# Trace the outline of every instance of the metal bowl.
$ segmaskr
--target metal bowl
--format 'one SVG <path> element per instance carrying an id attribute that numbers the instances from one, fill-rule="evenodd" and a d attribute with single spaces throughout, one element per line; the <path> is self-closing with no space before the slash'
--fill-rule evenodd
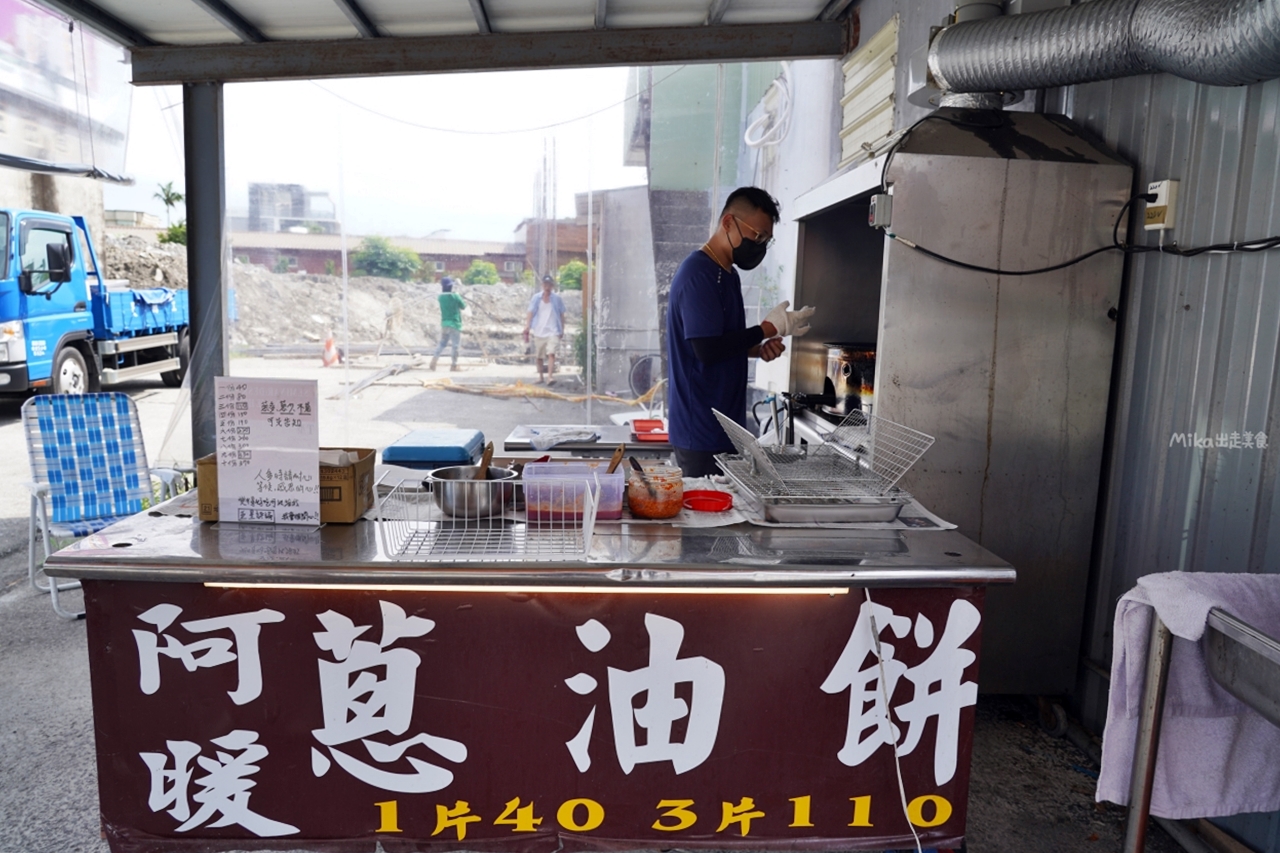
<path id="1" fill-rule="evenodd" d="M 508 468 L 488 467 L 484 481 L 475 479 L 479 466 L 453 466 L 433 470 L 427 474 L 424 483 L 432 492 L 437 505 L 445 515 L 461 518 L 491 518 L 500 517 L 506 507 L 514 503 L 517 472 Z"/>

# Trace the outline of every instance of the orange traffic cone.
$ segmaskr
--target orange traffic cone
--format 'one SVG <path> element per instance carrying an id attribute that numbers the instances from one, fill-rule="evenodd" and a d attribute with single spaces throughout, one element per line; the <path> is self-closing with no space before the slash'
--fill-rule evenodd
<path id="1" fill-rule="evenodd" d="M 325 341 L 322 357 L 322 365 L 326 367 L 336 365 L 339 361 L 339 356 L 332 334 L 330 334 Z"/>

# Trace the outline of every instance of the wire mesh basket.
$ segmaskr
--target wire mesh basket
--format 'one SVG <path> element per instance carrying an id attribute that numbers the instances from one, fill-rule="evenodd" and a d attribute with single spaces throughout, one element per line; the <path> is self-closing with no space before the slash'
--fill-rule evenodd
<path id="1" fill-rule="evenodd" d="M 716 415 L 738 451 L 737 456 L 725 454 L 717 457 L 735 479 L 743 480 L 754 493 L 796 497 L 885 496 L 895 491 L 896 484 L 934 442 L 934 437 L 888 420 L 856 411 L 847 416 L 818 446 L 763 445 L 743 427 L 716 410 Z"/>
<path id="2" fill-rule="evenodd" d="M 432 483 L 429 489 L 409 479 L 391 489 L 378 504 L 378 526 L 385 553 L 394 560 L 441 562 L 548 561 L 586 558 L 590 550 L 600 491 L 599 483 L 585 478 L 547 478 L 531 483 L 508 480 L 465 481 L 464 485 Z"/>
<path id="3" fill-rule="evenodd" d="M 885 491 L 893 488 L 902 477 L 923 455 L 935 441 L 934 437 L 889 420 L 854 410 L 841 422 L 814 452 L 815 456 L 840 456 L 854 460 L 882 483 Z"/>
<path id="4" fill-rule="evenodd" d="M 817 447 L 763 446 L 743 428 L 716 411 L 739 454 L 718 454 L 717 460 L 725 474 L 738 485 L 746 498 L 768 522 L 808 524 L 831 522 L 892 522 L 912 497 L 895 485 L 933 442 L 933 438 L 910 428 L 858 411 L 849 416 Z"/>

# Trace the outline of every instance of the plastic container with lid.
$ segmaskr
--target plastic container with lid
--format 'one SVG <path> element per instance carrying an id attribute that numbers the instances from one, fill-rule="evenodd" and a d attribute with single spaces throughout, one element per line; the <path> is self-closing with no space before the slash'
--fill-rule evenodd
<path id="1" fill-rule="evenodd" d="M 642 480 L 638 472 L 631 470 L 628 485 L 628 502 L 633 516 L 638 518 L 655 519 L 671 518 L 679 514 L 683 506 L 683 476 L 680 468 L 664 465 L 644 465 L 644 472 L 649 485 Z"/>
<path id="2" fill-rule="evenodd" d="M 620 471 L 610 474 L 606 473 L 607 463 L 576 461 L 569 462 L 551 461 L 525 464 L 523 473 L 526 510 L 533 521 L 581 519 L 583 512 L 583 497 L 589 487 L 596 492 L 597 502 L 596 520 L 616 520 L 622 518 L 622 498 L 626 476 Z"/>

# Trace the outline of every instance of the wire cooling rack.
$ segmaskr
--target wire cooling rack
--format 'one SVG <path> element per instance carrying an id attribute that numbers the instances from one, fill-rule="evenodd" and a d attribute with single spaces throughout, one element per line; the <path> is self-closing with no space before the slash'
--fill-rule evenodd
<path id="1" fill-rule="evenodd" d="M 416 481 L 407 480 L 392 488 L 378 504 L 378 526 L 384 550 L 394 560 L 462 563 L 511 560 L 544 561 L 586 558 L 590 549 L 598 502 L 599 485 L 586 480 L 541 478 L 534 489 L 516 481 L 478 481 L 466 483 L 467 495 L 422 489 Z"/>
<path id="2" fill-rule="evenodd" d="M 883 491 L 891 489 L 934 443 L 934 437 L 889 420 L 855 410 L 846 417 L 814 452 L 815 456 L 840 456 L 855 460 L 883 483 Z"/>

